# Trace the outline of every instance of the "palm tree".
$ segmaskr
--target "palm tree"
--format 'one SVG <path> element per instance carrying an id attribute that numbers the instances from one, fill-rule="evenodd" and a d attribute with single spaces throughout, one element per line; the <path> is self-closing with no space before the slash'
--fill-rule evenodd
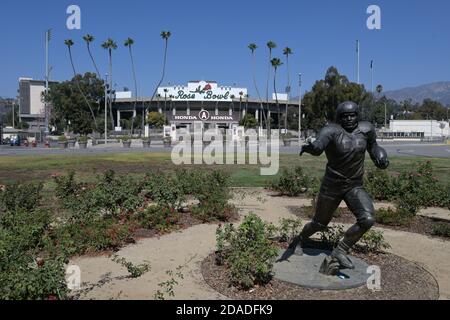
<path id="1" fill-rule="evenodd" d="M 283 64 L 279 58 L 274 58 L 271 60 L 271 64 L 274 69 L 274 89 L 276 101 L 276 103 L 278 111 L 278 129 L 280 132 L 280 107 L 278 102 L 278 98 L 276 86 L 276 81 L 277 69 Z"/>
<path id="2" fill-rule="evenodd" d="M 162 31 L 160 35 L 165 42 L 165 46 L 163 64 L 162 75 L 160 80 L 154 91 L 150 101 L 150 107 L 153 101 L 153 100 L 156 95 L 158 89 L 161 85 L 164 79 L 165 75 L 168 47 L 168 41 L 171 36 L 171 32 L 169 31 Z M 143 110 L 142 130 L 144 130 L 144 120 L 145 116 Z"/>
<path id="3" fill-rule="evenodd" d="M 133 134 L 134 128 L 134 124 L 136 116 L 137 103 L 138 95 L 138 89 L 136 75 L 135 68 L 134 59 L 132 51 L 132 46 L 135 43 L 133 39 L 129 37 L 129 38 L 125 40 L 124 45 L 125 46 L 129 48 L 129 52 L 132 66 L 132 70 L 135 88 L 135 95 L 134 108 L 131 126 L 131 134 Z"/>
<path id="4" fill-rule="evenodd" d="M 269 48 L 269 53 L 268 74 L 266 86 L 266 96 L 267 110 L 268 112 L 270 108 L 269 105 L 269 89 L 270 73 L 271 69 L 272 51 L 275 47 L 276 49 L 276 43 L 272 42 L 274 41 L 269 41 L 267 44 L 268 50 Z M 269 129 L 270 123 L 270 119 L 267 119 L 267 126 Z"/>
<path id="5" fill-rule="evenodd" d="M 291 48 L 287 47 L 285 49 L 284 47 L 283 53 L 286 57 L 287 73 L 287 90 L 288 98 L 286 102 L 285 117 L 285 129 L 287 129 L 287 125 L 288 109 L 289 98 L 291 90 L 290 76 L 289 59 L 289 55 L 292 55 L 293 53 Z"/>
<path id="6" fill-rule="evenodd" d="M 260 113 L 261 111 L 260 125 L 262 128 L 263 118 L 264 117 L 265 117 L 264 109 L 262 99 L 257 85 L 255 71 L 255 50 L 258 48 L 256 44 L 252 43 L 248 45 L 248 47 L 251 51 L 252 57 L 252 75 L 255 88 L 257 94 L 260 102 Z"/>
<path id="7" fill-rule="evenodd" d="M 86 43 L 88 52 L 95 69 L 100 80 L 101 79 L 102 79 L 98 68 L 91 51 L 90 47 L 90 43 L 92 43 L 95 39 L 92 35 L 88 34 L 83 37 L 83 38 Z"/>
<path id="8" fill-rule="evenodd" d="M 112 50 L 113 50 L 117 49 L 117 45 L 115 41 L 113 39 L 109 38 L 102 44 L 102 48 L 108 50 L 109 56 L 109 78 L 110 82 L 109 89 L 110 90 L 109 97 L 109 110 L 112 128 L 114 128 L 114 120 L 112 110 L 112 89 L 113 85 L 112 64 Z"/>
<path id="9" fill-rule="evenodd" d="M 74 79 L 78 89 L 83 97 L 89 109 L 94 122 L 95 127 L 97 130 L 97 124 L 95 115 L 91 106 L 85 94 L 82 89 L 78 79 L 77 77 L 77 73 L 74 65 L 72 53 L 71 48 L 74 44 L 74 42 L 70 39 L 68 39 L 64 41 L 64 42 L 68 49 L 69 53 L 70 60 L 74 76 Z"/>

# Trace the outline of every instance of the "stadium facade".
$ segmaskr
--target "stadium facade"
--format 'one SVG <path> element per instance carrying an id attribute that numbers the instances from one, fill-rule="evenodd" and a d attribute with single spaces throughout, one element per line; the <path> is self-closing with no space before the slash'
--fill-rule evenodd
<path id="1" fill-rule="evenodd" d="M 298 111 L 299 102 L 287 101 L 287 94 L 273 94 L 267 105 L 264 97 L 262 102 L 257 98 L 249 98 L 248 89 L 221 85 L 214 81 L 191 81 L 186 85 L 169 85 L 158 88 L 157 95 L 152 101 L 148 98 L 137 98 L 136 114 L 145 110 L 149 112 L 158 112 L 165 115 L 170 125 L 180 128 L 192 129 L 195 122 L 202 122 L 205 130 L 214 128 L 225 129 L 231 129 L 238 124 L 247 113 L 253 115 L 259 123 L 267 117 L 271 118 L 273 127 L 278 127 L 278 114 L 280 114 L 281 127 L 284 127 L 286 108 L 294 108 Z M 130 119 L 134 111 L 135 98 L 120 98 L 116 97 L 114 107 L 116 114 L 116 124 L 120 128 L 120 120 L 125 117 Z"/>

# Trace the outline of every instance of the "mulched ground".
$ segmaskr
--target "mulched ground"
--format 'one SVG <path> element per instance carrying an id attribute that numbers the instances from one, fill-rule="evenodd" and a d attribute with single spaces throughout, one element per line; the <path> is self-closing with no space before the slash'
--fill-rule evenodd
<path id="1" fill-rule="evenodd" d="M 444 237 L 440 237 L 433 234 L 433 227 L 439 224 L 447 224 L 450 228 L 450 223 L 448 222 L 426 217 L 416 215 L 412 219 L 410 225 L 400 226 L 395 226 L 378 223 L 377 222 L 377 226 L 398 231 L 403 231 L 425 235 L 445 240 L 450 240 L 449 238 Z M 333 218 L 332 222 L 338 223 L 349 224 L 353 224 L 357 221 L 354 216 L 348 208 L 339 208 L 336 215 Z M 293 214 L 300 218 L 308 220 L 313 217 L 314 212 L 312 207 L 288 207 L 289 211 Z"/>
<path id="2" fill-rule="evenodd" d="M 376 265 L 380 267 L 381 271 L 381 291 L 375 292 L 370 290 L 365 286 L 355 289 L 332 291 L 305 288 L 275 279 L 273 279 L 268 285 L 257 287 L 249 291 L 245 291 L 239 290 L 231 285 L 229 279 L 229 272 L 225 266 L 217 266 L 215 263 L 215 255 L 211 254 L 202 263 L 202 273 L 205 281 L 215 290 L 231 299 L 242 300 L 437 300 L 439 297 L 439 288 L 437 283 L 433 276 L 425 270 L 416 264 L 395 255 L 385 253 L 376 255 L 363 255 L 355 254 L 353 255 L 363 259 L 370 265 Z"/>

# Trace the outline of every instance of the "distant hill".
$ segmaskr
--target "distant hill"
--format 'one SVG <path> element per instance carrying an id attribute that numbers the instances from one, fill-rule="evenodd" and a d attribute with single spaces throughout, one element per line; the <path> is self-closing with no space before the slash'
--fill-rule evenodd
<path id="1" fill-rule="evenodd" d="M 421 86 L 401 89 L 400 90 L 388 91 L 384 92 L 384 95 L 389 98 L 398 101 L 398 102 L 410 99 L 415 103 L 422 103 L 424 99 L 428 98 L 439 102 L 446 106 L 450 106 L 450 82 L 435 82 L 437 83 L 426 84 Z"/>

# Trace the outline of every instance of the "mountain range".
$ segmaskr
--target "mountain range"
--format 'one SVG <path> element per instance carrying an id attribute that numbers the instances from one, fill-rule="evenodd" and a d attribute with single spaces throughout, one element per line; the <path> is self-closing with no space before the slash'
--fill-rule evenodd
<path id="1" fill-rule="evenodd" d="M 445 106 L 450 106 L 450 81 L 445 82 L 439 82 L 422 85 L 417 87 L 413 87 L 390 91 L 387 91 L 383 93 L 385 96 L 398 102 L 406 100 L 411 99 L 413 103 L 422 103 L 424 99 L 428 98 L 437 101 L 441 103 Z"/>

